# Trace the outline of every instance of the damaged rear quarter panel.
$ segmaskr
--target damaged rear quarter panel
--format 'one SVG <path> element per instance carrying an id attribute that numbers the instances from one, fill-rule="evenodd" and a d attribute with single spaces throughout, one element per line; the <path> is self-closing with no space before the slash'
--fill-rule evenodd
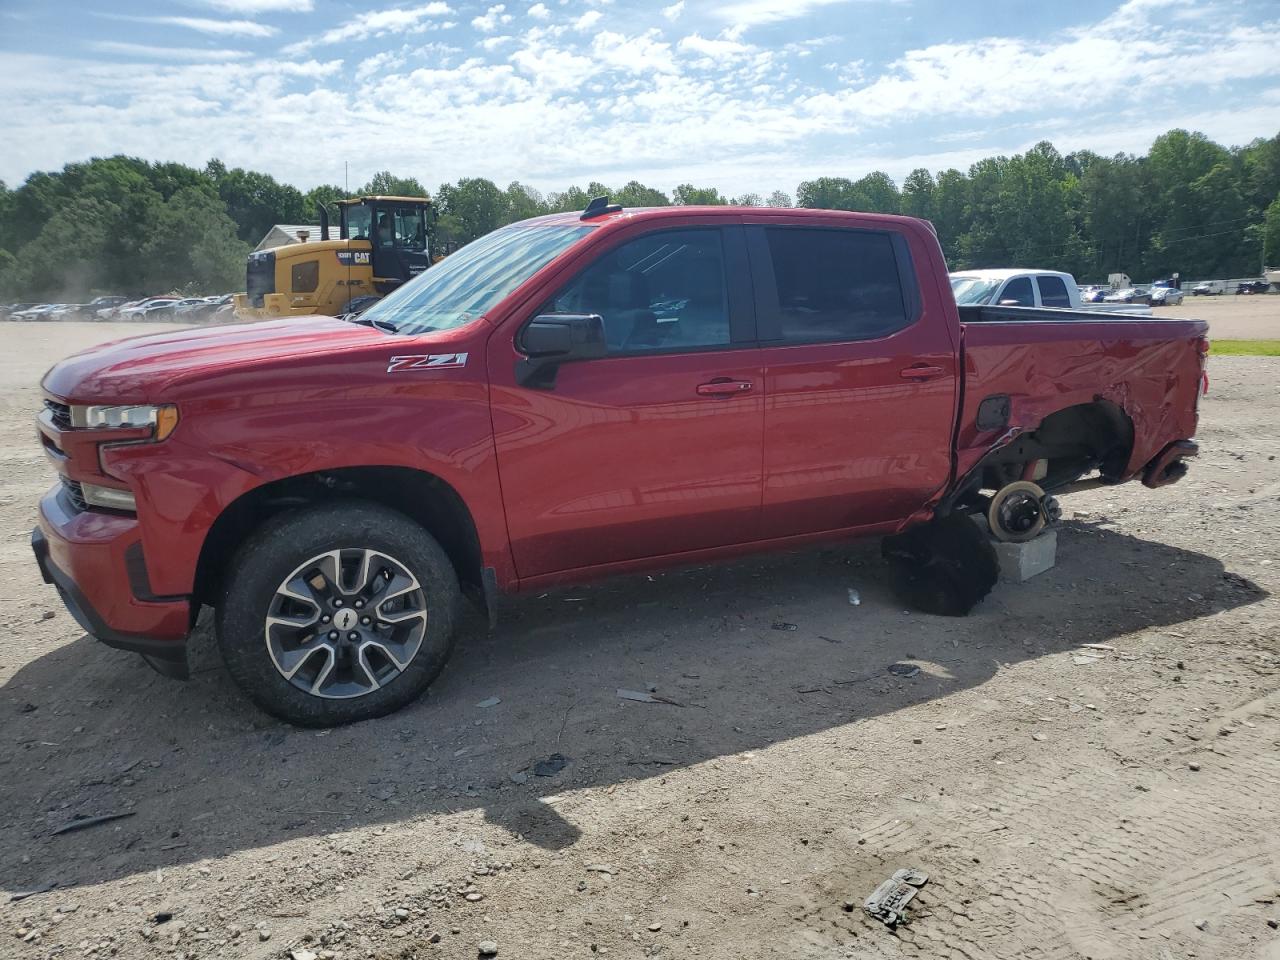
<path id="1" fill-rule="evenodd" d="M 1022 432 L 1033 429 L 1049 415 L 1067 407 L 1104 400 L 1121 408 L 1134 424 L 1134 444 L 1123 479 L 1130 479 L 1171 441 L 1194 437 L 1197 422 L 1196 401 L 1201 385 L 1203 362 L 1197 342 L 1206 333 L 1207 324 L 1197 320 L 1105 320 L 971 322 L 962 324 L 965 379 L 964 396 L 957 434 L 957 476 L 965 476 L 986 453 Z M 1011 414 L 1007 427 L 982 432 L 976 425 L 978 407 L 985 398 L 1002 394 L 1010 397 Z"/>

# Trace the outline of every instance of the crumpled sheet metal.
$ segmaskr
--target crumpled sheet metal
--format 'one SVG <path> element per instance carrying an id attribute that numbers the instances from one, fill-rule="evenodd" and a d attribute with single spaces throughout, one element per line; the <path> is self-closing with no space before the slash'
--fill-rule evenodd
<path id="1" fill-rule="evenodd" d="M 907 906 L 928 880 L 928 874 L 918 868 L 905 868 L 897 871 L 888 879 L 878 886 L 874 892 L 864 902 L 864 910 L 873 918 L 879 920 L 891 928 L 907 922 Z"/>

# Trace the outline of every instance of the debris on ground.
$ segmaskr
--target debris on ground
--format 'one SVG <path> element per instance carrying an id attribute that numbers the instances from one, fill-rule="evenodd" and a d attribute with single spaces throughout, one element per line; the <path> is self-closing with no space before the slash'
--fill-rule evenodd
<path id="1" fill-rule="evenodd" d="M 913 664 L 901 662 L 892 664 L 887 668 L 889 673 L 904 678 L 912 678 L 919 674 L 921 670 L 919 666 Z"/>
<path id="2" fill-rule="evenodd" d="M 1114 652 L 1116 648 L 1112 645 L 1100 643 L 1079 643 L 1080 648 L 1110 652 Z"/>
<path id="3" fill-rule="evenodd" d="M 1097 656 L 1083 655 L 1075 655 L 1072 659 L 1073 665 L 1087 665 L 1099 662 L 1102 658 Z"/>
<path id="4" fill-rule="evenodd" d="M 771 627 L 773 630 L 784 631 L 794 631 L 798 630 L 798 625 L 793 623 L 782 621 L 772 622 Z"/>
<path id="5" fill-rule="evenodd" d="M 9 902 L 19 902 L 28 898 L 51 891 L 57 886 L 57 881 L 49 881 L 37 887 L 24 891 L 15 892 L 10 895 Z"/>
<path id="6" fill-rule="evenodd" d="M 489 708 L 497 705 L 502 702 L 500 698 L 496 697 L 489 697 L 475 704 L 476 708 Z"/>
<path id="7" fill-rule="evenodd" d="M 927 874 L 918 868 L 905 868 L 897 871 L 887 880 L 880 884 L 863 905 L 865 911 L 873 918 L 879 920 L 891 929 L 908 921 L 906 907 L 929 879 Z"/>
<path id="8" fill-rule="evenodd" d="M 136 810 L 92 816 L 78 817 L 51 832 L 54 836 L 77 831 L 120 819 L 135 816 Z"/>
<path id="9" fill-rule="evenodd" d="M 553 776 L 562 770 L 568 764 L 569 760 L 564 755 L 557 753 L 551 755 L 545 759 L 536 762 L 533 766 L 533 771 L 534 775 L 542 777 L 548 777 Z"/>
<path id="10" fill-rule="evenodd" d="M 861 603 L 860 593 L 855 589 L 849 587 L 848 592 L 848 600 L 850 605 L 855 606 L 859 606 Z"/>
<path id="11" fill-rule="evenodd" d="M 642 703 L 659 703 L 678 706 L 684 706 L 673 700 L 649 692 L 630 690 L 622 688 L 618 688 L 616 692 L 618 697 L 624 699 Z"/>

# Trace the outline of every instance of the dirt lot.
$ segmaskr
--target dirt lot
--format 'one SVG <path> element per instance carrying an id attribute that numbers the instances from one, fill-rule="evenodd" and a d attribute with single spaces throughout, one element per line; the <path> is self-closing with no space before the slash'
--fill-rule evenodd
<path id="1" fill-rule="evenodd" d="M 293 730 L 257 712 L 232 687 L 201 633 L 196 678 L 182 685 L 84 637 L 38 577 L 27 547 L 36 498 L 51 480 L 30 428 L 40 371 L 58 355 L 129 328 L 0 325 L 7 346 L 0 361 L 0 623 L 9 637 L 0 654 L 0 888 L 23 892 L 56 882 L 56 889 L 1 907 L 0 957 L 218 957 L 475 958 L 479 941 L 496 941 L 502 958 L 640 957 L 783 958 L 1279 958 L 1280 827 L 1280 362 L 1265 358 L 1215 357 L 1201 429 L 1204 454 L 1183 484 L 1153 492 L 1136 485 L 1068 498 L 1056 569 L 1022 586 L 1003 585 L 969 618 L 954 621 L 905 612 L 892 601 L 874 542 L 610 583 L 515 602 L 493 634 L 474 623 L 430 696 L 392 718 L 331 731 Z M 908 926 L 892 932 L 862 915 L 861 900 L 896 869 L 917 864 L 930 874 Z M 122 812 L 133 816 L 79 832 L 52 834 L 74 817 Z M 623 701 L 615 691 L 650 687 L 680 705 Z M 567 761 L 557 774 L 533 766 L 557 753 Z M 899 661 L 921 668 L 912 678 L 886 671 Z"/>
<path id="2" fill-rule="evenodd" d="M 1280 339 L 1280 295 L 1256 295 L 1240 296 L 1229 294 L 1219 296 L 1185 297 L 1181 306 L 1155 308 L 1154 312 L 1157 317 L 1191 317 L 1209 321 L 1211 337 L 1217 339 Z"/>

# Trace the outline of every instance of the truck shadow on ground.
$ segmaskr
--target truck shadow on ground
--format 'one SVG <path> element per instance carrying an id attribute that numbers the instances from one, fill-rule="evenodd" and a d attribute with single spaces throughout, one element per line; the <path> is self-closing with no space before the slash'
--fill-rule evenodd
<path id="1" fill-rule="evenodd" d="M 294 729 L 261 714 L 234 689 L 202 629 L 192 683 L 158 678 L 138 660 L 81 636 L 22 668 L 0 692 L 3 835 L 0 839 L 0 884 L 10 890 L 88 884 L 287 841 L 479 808 L 490 822 L 548 849 L 573 845 L 579 833 L 544 800 L 560 792 L 641 779 L 832 729 L 979 686 L 1004 667 L 1152 627 L 1169 627 L 1259 601 L 1267 594 L 1208 556 L 1073 521 L 1062 528 L 1058 568 L 1024 585 L 1001 585 L 970 617 L 952 620 L 908 612 L 894 599 L 874 542 L 634 578 L 512 601 L 495 632 L 472 623 L 448 668 L 426 697 L 397 715 L 330 731 Z M 52 832 L 74 817 L 131 811 L 132 815 L 111 824 L 61 835 Z M 643 703 L 619 697 L 619 689 L 653 693 L 674 703 Z M 887 672 L 898 661 L 921 667 L 911 678 Z"/>

